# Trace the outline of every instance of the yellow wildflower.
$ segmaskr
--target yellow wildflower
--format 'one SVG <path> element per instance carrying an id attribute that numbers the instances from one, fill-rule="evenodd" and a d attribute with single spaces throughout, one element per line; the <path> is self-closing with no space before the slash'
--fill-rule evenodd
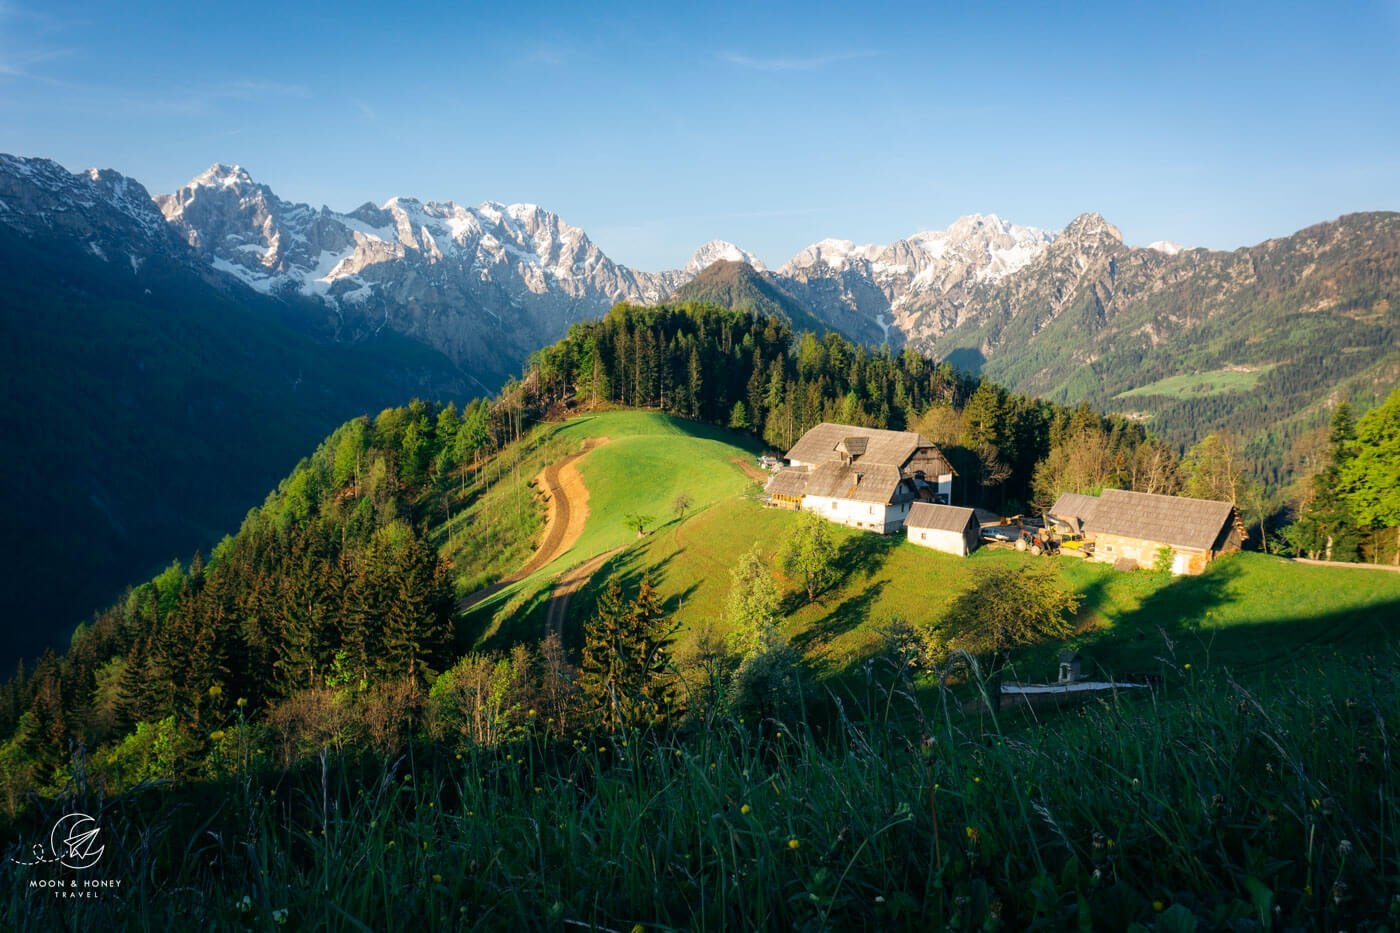
<path id="1" fill-rule="evenodd" d="M 751 811 L 751 807 L 747 804 L 743 804 L 740 809 L 741 814 L 748 815 Z"/>
<path id="2" fill-rule="evenodd" d="M 800 843 L 798 839 L 794 838 L 790 838 L 787 843 L 788 848 L 791 850 L 795 850 L 800 847 Z"/>

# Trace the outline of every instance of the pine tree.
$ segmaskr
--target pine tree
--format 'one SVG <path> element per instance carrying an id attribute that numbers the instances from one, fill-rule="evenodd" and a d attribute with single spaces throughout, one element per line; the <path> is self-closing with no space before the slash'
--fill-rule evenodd
<path id="1" fill-rule="evenodd" d="M 1355 437 L 1355 425 L 1349 405 L 1344 402 L 1338 406 L 1331 423 L 1327 460 L 1311 480 L 1309 497 L 1301 506 L 1296 520 L 1283 534 L 1295 551 L 1316 559 L 1350 561 L 1356 558 L 1361 544 L 1362 536 L 1351 514 L 1341 486 L 1341 472 L 1352 456 L 1351 445 Z"/>
<path id="2" fill-rule="evenodd" d="M 585 697 L 605 728 L 612 730 L 655 723 L 664 718 L 667 705 L 667 648 L 671 636 L 659 598 L 649 578 L 643 578 L 634 601 L 626 602 L 619 581 L 611 580 L 600 599 L 594 617 L 586 624 L 580 683 Z"/>

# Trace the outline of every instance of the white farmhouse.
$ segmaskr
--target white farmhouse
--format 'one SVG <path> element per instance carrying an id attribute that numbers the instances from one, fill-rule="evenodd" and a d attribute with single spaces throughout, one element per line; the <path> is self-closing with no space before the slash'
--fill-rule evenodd
<path id="1" fill-rule="evenodd" d="M 979 525 L 973 509 L 923 502 L 918 502 L 911 507 L 906 522 L 908 540 L 917 545 L 965 557 L 979 545 Z"/>
<path id="2" fill-rule="evenodd" d="M 842 525 L 885 533 L 898 532 L 916 502 L 949 501 L 954 470 L 936 446 L 915 432 L 898 432 L 823 422 L 805 433 L 785 458 L 787 465 L 771 478 L 766 488 L 770 505 L 810 511 Z"/>

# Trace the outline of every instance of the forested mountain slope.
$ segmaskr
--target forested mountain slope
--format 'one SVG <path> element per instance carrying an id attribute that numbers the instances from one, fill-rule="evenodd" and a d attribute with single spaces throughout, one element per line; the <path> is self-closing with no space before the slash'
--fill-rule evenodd
<path id="1" fill-rule="evenodd" d="M 250 294 L 228 294 L 179 262 L 148 254 L 139 267 L 107 262 L 69 240 L 21 238 L 0 225 L 0 431 L 9 443 L 0 465 L 0 591 L 5 607 L 0 623 L 6 665 L 65 639 L 72 626 L 118 593 L 122 585 L 192 550 L 212 546 L 317 440 L 348 417 L 416 395 L 460 395 L 469 389 L 464 376 L 440 354 L 389 333 L 354 344 L 335 344 L 313 333 L 283 305 Z"/>

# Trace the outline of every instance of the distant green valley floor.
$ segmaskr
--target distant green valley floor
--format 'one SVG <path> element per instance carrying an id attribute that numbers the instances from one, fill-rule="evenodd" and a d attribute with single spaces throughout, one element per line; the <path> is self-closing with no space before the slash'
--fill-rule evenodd
<path id="1" fill-rule="evenodd" d="M 1124 573 L 1076 558 L 1034 558 L 1010 550 L 981 550 L 965 559 L 921 549 L 898 536 L 884 537 L 831 526 L 841 550 L 842 583 L 811 607 L 795 595 L 795 581 L 782 581 L 789 596 L 786 632 L 822 677 L 838 676 L 879 648 L 882 628 L 895 617 L 920 626 L 936 623 L 970 582 L 973 568 L 993 562 L 1054 561 L 1064 581 L 1082 596 L 1075 642 L 1104 673 L 1125 675 L 1157 672 L 1164 663 L 1213 662 L 1241 672 L 1263 672 L 1295 659 L 1302 648 L 1317 648 L 1359 655 L 1400 634 L 1400 576 L 1359 569 L 1305 566 L 1253 552 L 1223 558 L 1200 577 L 1175 577 L 1143 571 Z M 755 542 L 776 569 L 784 539 L 798 518 L 795 513 L 762 507 L 758 487 L 734 461 L 753 457 L 758 449 L 740 435 L 650 413 L 616 412 L 576 419 L 553 429 L 575 446 L 587 436 L 611 438 L 578 462 L 590 492 L 590 521 L 578 544 L 555 562 L 472 610 L 466 621 L 478 646 L 503 647 L 515 638 L 542 635 L 551 579 L 563 570 L 620 547 L 570 606 L 565 638 L 574 643 L 605 579 L 618 574 L 631 585 L 649 573 L 682 625 L 677 653 L 692 649 L 705 626 L 724 636 L 723 607 L 733 565 Z M 1053 676 L 1056 643 L 1027 651 L 1019 661 L 1021 677 L 1037 680 Z M 639 541 L 623 522 L 634 511 L 661 519 L 654 531 Z M 670 504 L 683 491 L 695 501 L 684 520 L 671 514 Z"/>
<path id="2" fill-rule="evenodd" d="M 1274 368 L 1275 363 L 1236 369 L 1222 369 L 1204 373 L 1186 374 L 1169 377 L 1120 393 L 1114 397 L 1120 399 L 1136 397 L 1154 396 L 1180 399 L 1219 395 L 1250 390 L 1256 385 L 1262 376 Z"/>
<path id="3" fill-rule="evenodd" d="M 1232 368 L 1194 374 L 1184 374 L 1165 378 L 1118 394 L 1115 398 L 1126 398 L 1152 396 L 1180 399 L 1201 397 L 1248 391 L 1256 385 L 1262 376 L 1274 368 L 1274 363 L 1244 368 Z"/>

